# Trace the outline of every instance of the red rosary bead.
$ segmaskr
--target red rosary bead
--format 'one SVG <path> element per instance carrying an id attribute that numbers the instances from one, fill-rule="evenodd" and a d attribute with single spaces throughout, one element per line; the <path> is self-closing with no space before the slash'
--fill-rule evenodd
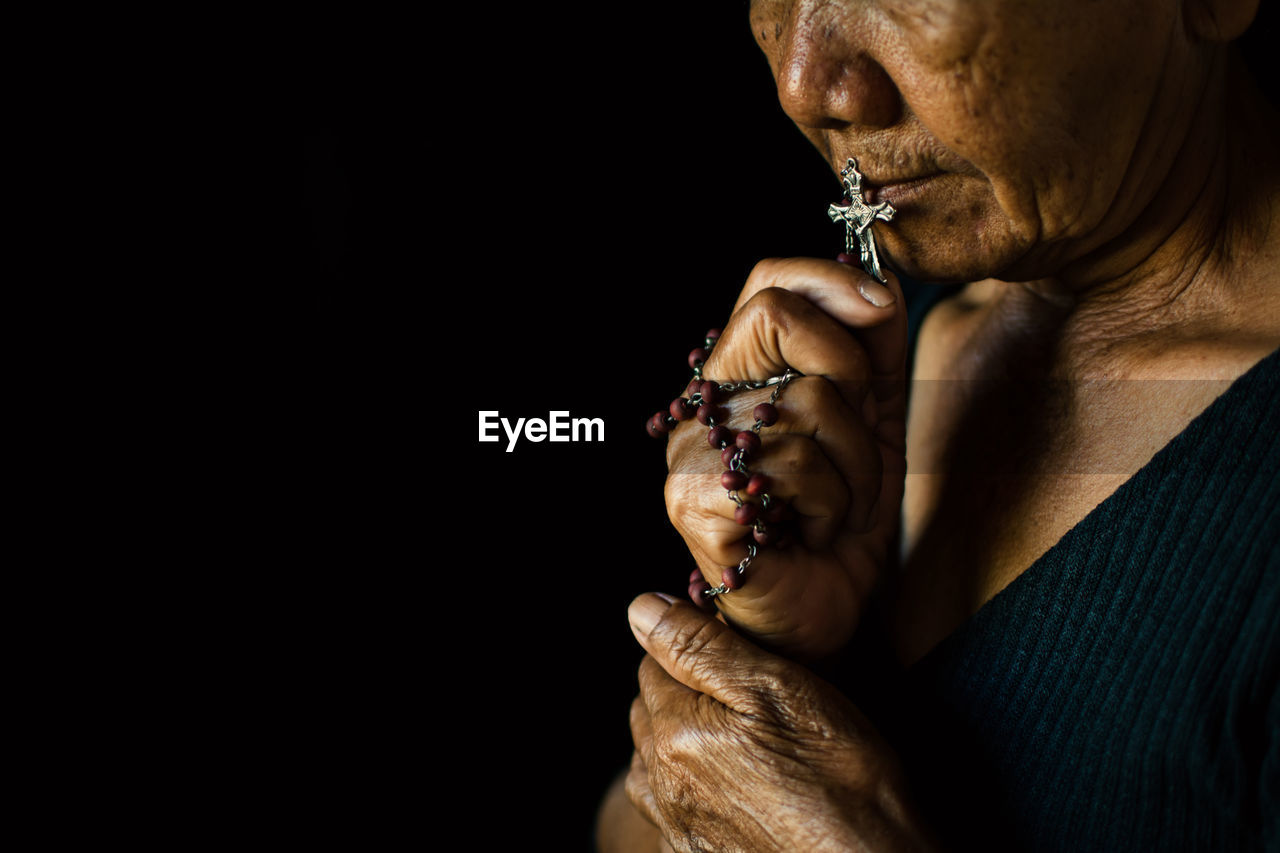
<path id="1" fill-rule="evenodd" d="M 714 608 L 710 598 L 705 594 L 711 590 L 711 585 L 704 581 L 698 581 L 689 585 L 688 589 L 688 593 L 692 601 L 700 607 L 707 609 Z"/>
<path id="2" fill-rule="evenodd" d="M 733 436 L 733 431 L 723 425 L 718 425 L 709 429 L 708 436 L 708 442 L 712 448 L 721 448 L 731 440 Z"/>
<path id="3" fill-rule="evenodd" d="M 711 426 L 713 420 L 720 420 L 724 414 L 720 407 L 709 404 L 704 404 L 697 409 L 696 417 L 699 422 L 705 426 Z"/>
<path id="4" fill-rule="evenodd" d="M 695 369 L 701 366 L 709 358 L 709 353 L 707 349 L 699 347 L 691 351 L 688 357 L 688 363 L 690 367 Z"/>
<path id="5" fill-rule="evenodd" d="M 761 444 L 760 438 L 756 433 L 744 430 L 737 433 L 735 440 L 736 446 L 744 451 L 748 454 L 753 454 L 759 451 Z"/>
<path id="6" fill-rule="evenodd" d="M 748 484 L 748 478 L 746 474 L 736 471 L 725 471 L 721 476 L 721 483 L 722 487 L 729 491 L 735 491 L 741 489 Z"/>
<path id="7" fill-rule="evenodd" d="M 759 513 L 759 509 L 757 505 L 753 503 L 745 503 L 740 505 L 735 509 L 734 516 L 736 523 L 746 526 L 753 524 Z"/>
<path id="8" fill-rule="evenodd" d="M 721 457 L 722 464 L 727 468 L 732 468 L 734 458 L 738 452 L 738 448 L 731 444 L 722 450 Z"/>
<path id="9" fill-rule="evenodd" d="M 750 479 L 746 482 L 746 490 L 749 495 L 758 497 L 765 492 L 768 484 L 767 477 L 759 472 L 751 475 Z"/>
<path id="10" fill-rule="evenodd" d="M 771 426 L 777 423 L 779 416 L 779 410 L 773 405 L 766 402 L 756 406 L 753 412 L 753 416 L 760 421 L 763 426 Z"/>
<path id="11" fill-rule="evenodd" d="M 676 421 L 683 421 L 691 418 L 695 415 L 695 410 L 689 400 L 680 396 L 671 402 L 669 409 L 670 414 Z"/>
<path id="12" fill-rule="evenodd" d="M 731 590 L 735 590 L 740 588 L 742 584 L 742 577 L 737 571 L 736 567 L 726 567 L 722 573 L 722 584 L 727 588 Z"/>
<path id="13" fill-rule="evenodd" d="M 698 389 L 702 400 L 706 403 L 714 404 L 719 402 L 721 398 L 720 388 L 717 383 L 710 381 L 703 381 Z"/>

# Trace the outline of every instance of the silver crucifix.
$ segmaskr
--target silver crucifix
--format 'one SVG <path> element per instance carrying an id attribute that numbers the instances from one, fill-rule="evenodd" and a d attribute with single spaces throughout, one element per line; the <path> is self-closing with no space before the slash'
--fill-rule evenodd
<path id="1" fill-rule="evenodd" d="M 833 222 L 843 222 L 845 226 L 846 253 L 853 255 L 855 240 L 858 244 L 861 262 L 867 273 L 882 283 L 886 280 L 880 268 L 874 236 L 871 227 L 875 220 L 890 221 L 896 213 L 896 209 L 886 202 L 869 206 L 862 197 L 861 182 L 862 178 L 856 158 L 848 158 L 846 167 L 840 171 L 846 193 L 846 204 L 830 204 L 828 214 Z"/>

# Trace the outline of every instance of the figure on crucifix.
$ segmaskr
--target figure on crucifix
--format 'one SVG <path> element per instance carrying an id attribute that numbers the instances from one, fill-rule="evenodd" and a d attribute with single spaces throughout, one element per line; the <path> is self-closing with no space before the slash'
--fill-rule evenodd
<path id="1" fill-rule="evenodd" d="M 846 193 L 843 203 L 829 205 L 828 213 L 833 222 L 843 222 L 845 226 L 846 252 L 852 256 L 856 240 L 862 264 L 867 273 L 882 283 L 886 281 L 880 267 L 874 236 L 871 227 L 875 220 L 890 221 L 897 211 L 886 202 L 869 206 L 862 197 L 861 182 L 862 178 L 856 158 L 848 158 L 846 167 L 840 171 Z"/>

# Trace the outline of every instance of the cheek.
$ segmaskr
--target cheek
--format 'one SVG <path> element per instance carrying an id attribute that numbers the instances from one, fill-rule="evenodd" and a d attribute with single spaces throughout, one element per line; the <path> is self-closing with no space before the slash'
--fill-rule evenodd
<path id="1" fill-rule="evenodd" d="M 964 165 L 953 198 L 948 199 L 934 224 L 961 238 L 990 262 L 984 269 L 1010 262 L 1037 242 L 1052 243 L 1084 235 L 1105 213 L 1115 176 L 1098 174 L 1107 170 L 1109 138 L 1085 121 L 1088 107 L 1074 101 L 1059 80 L 1040 76 L 1025 54 L 1032 48 L 989 35 L 969 44 L 973 52 L 946 67 L 919 68 L 903 73 L 903 91 L 915 118 L 940 145 Z"/>
<path id="2" fill-rule="evenodd" d="M 969 163 L 989 187 L 988 223 L 1003 219 L 1012 238 L 1053 243 L 1086 238 L 1112 214 L 1118 198 L 1129 192 L 1136 152 L 1143 138 L 1172 29 L 1177 23 L 1176 11 L 1164 4 L 1136 2 L 1114 8 L 1106 17 L 1083 17 L 1074 4 L 1040 4 L 1033 18 L 1009 4 L 988 3 L 998 14 L 975 31 L 953 23 L 953 38 L 939 41 L 928 27 L 904 39 L 904 48 L 913 51 L 936 50 L 936 60 L 903 69 L 903 92 L 921 123 L 948 149 Z"/>
<path id="3" fill-rule="evenodd" d="M 988 8 L 942 0 L 882 0 L 880 8 L 884 16 L 901 36 L 906 51 L 920 68 L 930 71 L 945 71 L 967 62 L 977 53 L 985 35 L 992 31 Z"/>
<path id="4" fill-rule="evenodd" d="M 947 173 L 939 187 L 892 225 L 902 240 L 888 242 L 890 256 L 909 273 L 952 280 L 983 279 L 1016 260 L 1044 235 L 1044 213 L 1051 208 L 1075 204 L 1067 198 L 1051 198 L 1063 184 L 1052 171 L 1070 168 L 1068 159 L 1060 158 L 1052 162 L 1035 154 L 1017 124 L 1012 124 L 1008 104 L 1000 98 L 998 80 L 968 65 L 930 76 L 929 85 L 917 87 L 912 116 L 943 153 L 941 165 Z"/>

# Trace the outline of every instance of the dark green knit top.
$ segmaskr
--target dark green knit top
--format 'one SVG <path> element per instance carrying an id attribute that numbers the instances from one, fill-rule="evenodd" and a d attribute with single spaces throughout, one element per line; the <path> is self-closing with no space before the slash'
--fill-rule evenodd
<path id="1" fill-rule="evenodd" d="M 1088 515 L 1040 559 L 909 671 L 886 732 L 903 756 L 926 813 L 955 847 L 1037 850 L 1280 850 L 1280 355 L 1277 350 L 1245 374 L 1123 486 Z"/>

